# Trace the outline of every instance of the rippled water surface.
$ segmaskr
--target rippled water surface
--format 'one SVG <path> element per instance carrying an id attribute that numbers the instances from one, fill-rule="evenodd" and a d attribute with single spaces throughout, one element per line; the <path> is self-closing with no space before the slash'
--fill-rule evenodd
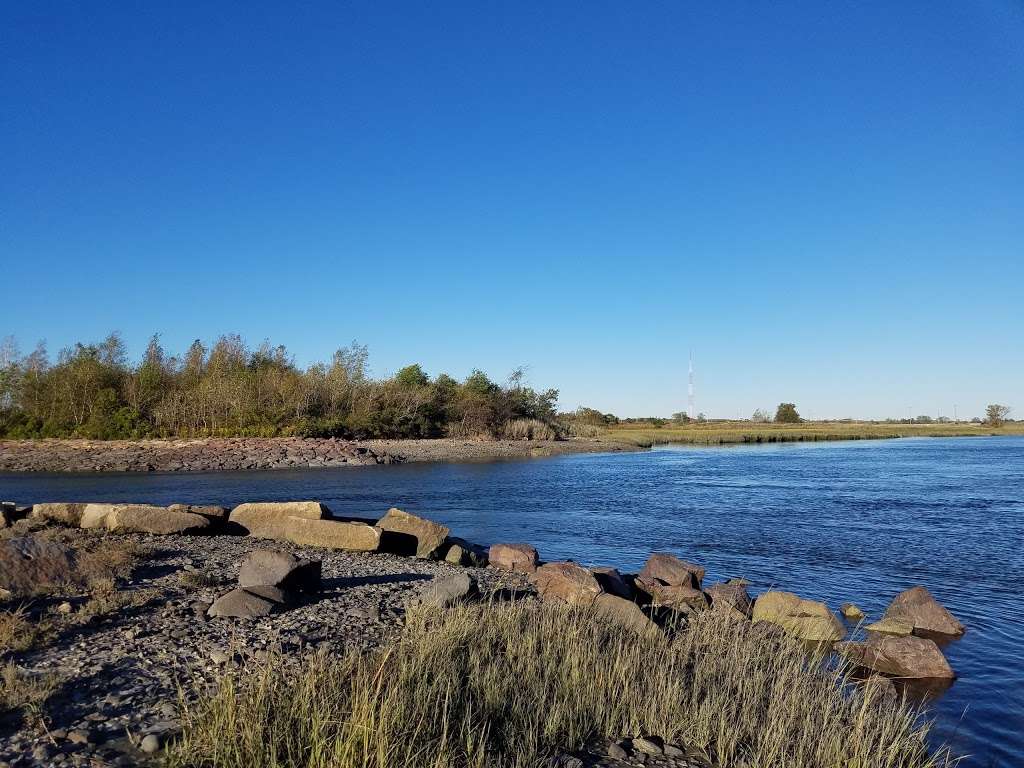
<path id="1" fill-rule="evenodd" d="M 0 496 L 23 503 L 50 500 L 240 503 L 259 500 L 320 499 L 338 513 L 375 517 L 394 504 L 446 522 L 456 534 L 481 543 L 516 540 L 533 542 L 546 560 L 569 558 L 636 571 L 651 550 L 669 550 L 707 566 L 709 581 L 736 576 L 749 578 L 758 590 L 773 585 L 828 602 L 834 608 L 844 601 L 854 601 L 875 618 L 899 590 L 922 583 L 969 627 L 966 636 L 943 649 L 960 677 L 934 704 L 939 737 L 972 756 L 968 766 L 1024 766 L 1024 553 L 1024 438 L 1000 437 L 802 444 L 703 449 L 668 446 L 648 453 L 574 456 L 500 463 L 404 465 L 361 468 L 196 474 L 98 475 L 0 475 Z"/>

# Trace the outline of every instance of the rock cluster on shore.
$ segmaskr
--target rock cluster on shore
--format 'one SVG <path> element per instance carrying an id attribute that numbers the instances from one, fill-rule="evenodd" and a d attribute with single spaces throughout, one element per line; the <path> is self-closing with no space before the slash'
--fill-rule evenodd
<path id="1" fill-rule="evenodd" d="M 949 679 L 955 675 L 932 637 L 961 635 L 965 628 L 922 587 L 908 589 L 893 600 L 879 626 L 905 628 L 906 632 L 870 631 L 865 641 L 843 642 L 847 627 L 825 604 L 773 589 L 753 599 L 741 578 L 704 586 L 705 568 L 664 552 L 653 553 L 636 575 L 569 561 L 543 562 L 534 547 L 524 543 L 497 543 L 487 548 L 451 536 L 447 526 L 393 507 L 377 520 L 337 519 L 318 501 L 244 503 L 230 510 L 214 505 L 93 504 L 69 502 L 3 506 L 4 523 L 25 527 L 59 524 L 69 536 L 147 541 L 158 535 L 165 555 L 158 566 L 144 568 L 128 589 L 158 595 L 133 607 L 87 623 L 91 631 L 62 646 L 32 654 L 30 674 L 58 673 L 71 682 L 50 726 L 57 736 L 48 742 L 26 732 L 15 734 L 9 749 L 0 748 L 0 761 L 29 753 L 35 757 L 20 764 L 74 765 L 86 759 L 133 765 L 140 746 L 157 749 L 176 733 L 175 690 L 183 669 L 194 678 L 211 680 L 223 669 L 278 649 L 286 653 L 316 646 L 336 649 L 377 645 L 400 626 L 406 606 L 417 603 L 443 608 L 503 589 L 591 609 L 606 620 L 641 633 L 675 633 L 700 611 L 722 611 L 733 621 L 751 621 L 834 649 L 855 665 L 888 677 Z M 0 543 L 0 591 L 13 597 L 33 569 L 66 557 L 60 568 L 74 570 L 73 557 L 60 544 L 20 534 Z M 643 735 L 607 747 L 613 761 L 643 755 L 669 765 L 688 765 L 677 747 Z M 85 609 L 70 600 L 51 610 L 74 617 Z M 861 623 L 864 612 L 845 609 L 843 615 Z"/>

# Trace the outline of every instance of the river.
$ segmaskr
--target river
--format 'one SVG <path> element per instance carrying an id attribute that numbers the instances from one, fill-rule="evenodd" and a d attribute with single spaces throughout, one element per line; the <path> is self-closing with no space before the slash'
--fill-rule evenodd
<path id="1" fill-rule="evenodd" d="M 0 497 L 24 503 L 43 501 L 114 501 L 215 503 L 230 506 L 244 501 L 318 499 L 339 514 L 373 517 L 396 505 L 446 523 L 458 535 L 475 542 L 526 541 L 536 545 L 544 560 L 571 559 L 636 571 L 652 550 L 670 551 L 707 567 L 707 582 L 743 575 L 759 592 L 771 585 L 830 603 L 855 602 L 875 619 L 897 592 L 922 583 L 969 628 L 965 636 L 943 648 L 959 679 L 931 703 L 938 738 L 969 757 L 968 767 L 1015 766 L 1024 763 L 1024 622 L 1020 598 L 1024 583 L 1024 437 L 940 438 L 703 448 L 669 446 L 643 453 L 582 455 L 518 461 L 190 474 L 0 475 Z"/>

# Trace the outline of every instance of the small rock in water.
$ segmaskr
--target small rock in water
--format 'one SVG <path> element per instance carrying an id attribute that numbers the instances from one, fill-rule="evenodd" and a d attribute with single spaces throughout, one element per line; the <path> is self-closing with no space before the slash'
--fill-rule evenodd
<path id="1" fill-rule="evenodd" d="M 843 603 L 840 609 L 843 616 L 850 621 L 859 621 L 865 618 L 864 612 L 857 606 L 851 603 Z"/>

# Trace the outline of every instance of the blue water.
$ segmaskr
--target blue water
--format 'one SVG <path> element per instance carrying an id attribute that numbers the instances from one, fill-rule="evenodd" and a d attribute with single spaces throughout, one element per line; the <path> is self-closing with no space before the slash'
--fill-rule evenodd
<path id="1" fill-rule="evenodd" d="M 0 475 L 0 498 L 26 503 L 44 500 L 236 503 L 261 500 L 320 499 L 341 515 L 378 516 L 393 504 L 445 522 L 455 534 L 477 542 L 526 541 L 535 544 L 545 560 L 567 558 L 637 570 L 651 550 L 669 550 L 707 567 L 709 581 L 743 575 L 759 589 L 772 585 L 837 605 L 852 600 L 876 618 L 898 591 L 922 583 L 968 627 L 967 635 L 943 648 L 959 679 L 933 703 L 938 738 L 971 757 L 966 766 L 1024 766 L 1024 553 L 1024 438 L 998 437 L 801 444 L 720 448 L 667 447 L 645 453 L 572 456 L 496 463 L 426 464 L 340 469 L 193 474 L 97 475 Z"/>

